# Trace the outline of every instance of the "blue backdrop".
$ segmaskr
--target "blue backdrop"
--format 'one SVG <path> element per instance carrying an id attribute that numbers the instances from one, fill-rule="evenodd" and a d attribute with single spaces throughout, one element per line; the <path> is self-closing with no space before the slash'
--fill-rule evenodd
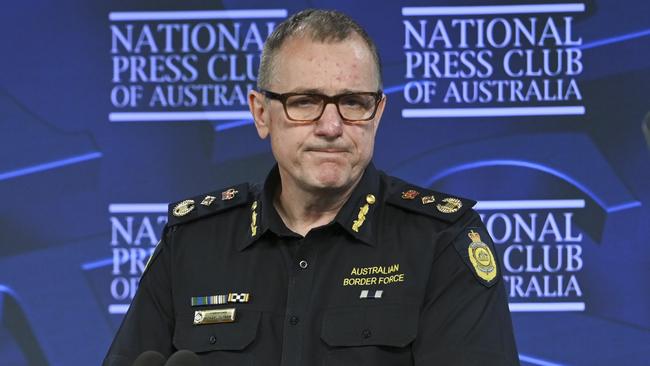
<path id="1" fill-rule="evenodd" d="M 258 140 L 247 111 L 245 92 L 254 85 L 261 45 L 273 26 L 293 12 L 308 7 L 334 8 L 350 14 L 363 25 L 378 44 L 384 67 L 384 87 L 389 102 L 378 133 L 374 162 L 379 168 L 417 184 L 479 200 L 477 207 L 500 252 L 522 365 L 648 365 L 647 348 L 650 341 L 650 229 L 650 151 L 640 126 L 650 108 L 650 3 L 644 0 L 567 2 L 441 1 L 376 2 L 366 1 L 156 1 L 30 1 L 8 4 L 0 15 L 2 50 L 0 68 L 0 365 L 99 365 L 137 287 L 137 281 L 166 221 L 166 203 L 244 181 L 260 181 L 274 162 L 267 141 Z"/>

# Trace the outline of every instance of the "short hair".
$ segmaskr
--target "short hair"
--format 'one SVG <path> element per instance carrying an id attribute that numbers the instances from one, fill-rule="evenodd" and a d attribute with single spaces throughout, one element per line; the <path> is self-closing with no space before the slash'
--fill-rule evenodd
<path id="1" fill-rule="evenodd" d="M 300 35 L 308 35 L 313 41 L 326 42 L 340 42 L 348 39 L 355 34 L 361 37 L 372 54 L 376 67 L 378 84 L 381 89 L 382 83 L 382 71 L 380 59 L 376 45 L 367 33 L 360 25 L 347 15 L 335 10 L 307 9 L 294 14 L 279 24 L 269 36 L 264 45 L 258 72 L 257 88 L 269 88 L 274 60 L 277 53 L 284 43 L 293 36 Z"/>

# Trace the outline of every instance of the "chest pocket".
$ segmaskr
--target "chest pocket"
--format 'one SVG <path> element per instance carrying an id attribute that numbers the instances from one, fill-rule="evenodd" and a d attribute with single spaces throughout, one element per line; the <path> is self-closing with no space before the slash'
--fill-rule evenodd
<path id="1" fill-rule="evenodd" d="M 193 325 L 191 319 L 182 324 L 177 323 L 174 336 L 173 343 L 176 349 L 186 349 L 195 353 L 206 363 L 228 362 L 227 365 L 253 365 L 253 358 L 247 348 L 256 339 L 261 315 L 260 311 L 241 311 L 238 308 L 236 321 L 231 323 L 208 324 L 202 325 Z"/>
<path id="2" fill-rule="evenodd" d="M 324 365 L 412 365 L 412 357 L 409 345 L 413 342 L 417 334 L 419 308 L 415 305 L 393 304 L 395 305 L 379 305 L 371 307 L 356 307 L 332 309 L 326 311 L 324 315 L 321 333 L 321 339 L 331 348 L 324 362 Z"/>

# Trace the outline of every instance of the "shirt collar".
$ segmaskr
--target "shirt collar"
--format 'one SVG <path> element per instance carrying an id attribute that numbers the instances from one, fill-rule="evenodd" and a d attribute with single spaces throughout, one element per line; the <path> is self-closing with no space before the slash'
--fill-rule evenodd
<path id="1" fill-rule="evenodd" d="M 366 168 L 361 179 L 353 191 L 350 197 L 332 221 L 339 225 L 355 238 L 370 246 L 376 246 L 377 230 L 377 213 L 382 203 L 380 199 L 380 178 L 379 173 L 371 162 Z M 280 184 L 279 168 L 276 164 L 268 174 L 263 186 L 254 195 L 254 202 L 251 207 L 251 223 L 246 240 L 242 241 L 238 249 L 243 250 L 270 231 L 280 236 L 299 237 L 299 235 L 288 229 L 277 212 L 273 203 L 275 194 Z"/>

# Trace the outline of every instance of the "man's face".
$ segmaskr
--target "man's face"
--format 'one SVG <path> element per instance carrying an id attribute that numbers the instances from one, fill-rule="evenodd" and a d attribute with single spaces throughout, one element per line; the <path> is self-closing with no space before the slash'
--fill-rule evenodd
<path id="1" fill-rule="evenodd" d="M 265 138 L 270 135 L 272 150 L 279 166 L 284 185 L 291 184 L 308 191 L 347 189 L 358 181 L 372 156 L 376 132 L 385 104 L 385 97 L 380 103 L 374 118 L 369 121 L 353 123 L 342 120 L 334 104 L 327 104 L 321 118 L 311 123 L 297 123 L 287 119 L 281 101 L 269 99 L 253 91 L 249 96 L 259 136 Z M 326 43 L 314 41 L 307 37 L 294 37 L 287 40 L 275 56 L 273 73 L 269 89 L 275 93 L 302 92 L 314 92 L 331 96 L 347 92 L 375 92 L 379 89 L 376 67 L 370 51 L 361 38 L 356 35 L 342 42 Z"/>

